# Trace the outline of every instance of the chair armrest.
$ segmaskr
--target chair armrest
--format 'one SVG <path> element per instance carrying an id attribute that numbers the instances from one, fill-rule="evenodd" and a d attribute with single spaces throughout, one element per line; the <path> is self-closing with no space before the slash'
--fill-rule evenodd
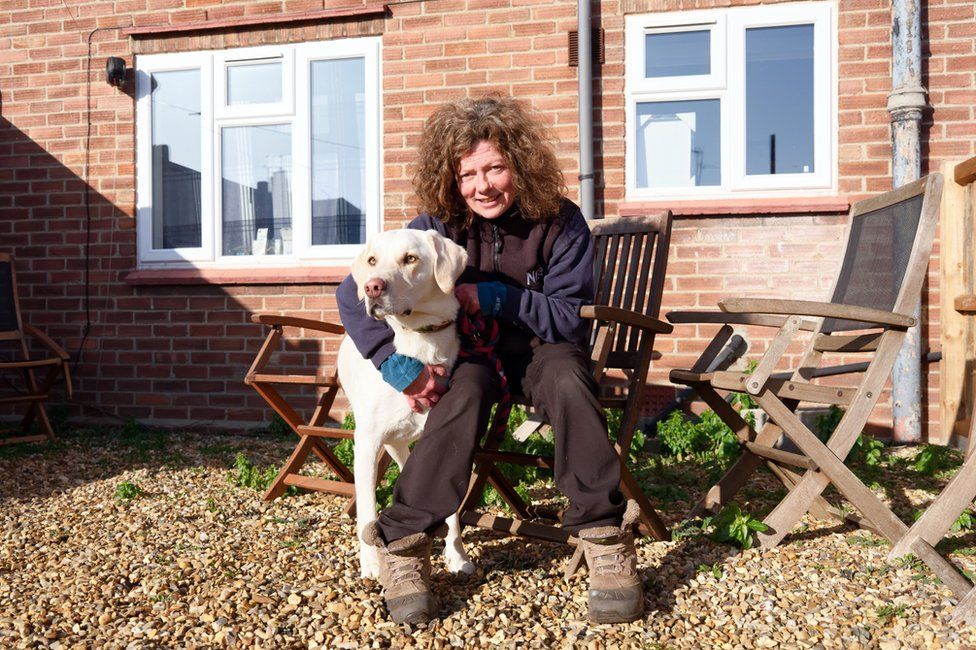
<path id="1" fill-rule="evenodd" d="M 656 333 L 667 334 L 673 332 L 673 326 L 658 319 L 629 310 L 600 305 L 585 305 L 580 308 L 579 315 L 583 318 L 597 320 L 614 321 L 629 326 L 641 328 Z"/>
<path id="2" fill-rule="evenodd" d="M 60 346 L 40 330 L 30 325 L 24 324 L 23 331 L 33 338 L 36 339 L 63 361 L 67 361 L 71 358 Z"/>
<path id="3" fill-rule="evenodd" d="M 976 314 L 976 295 L 968 294 L 966 295 L 961 295 L 956 297 L 954 301 L 954 307 L 957 312 L 969 315 Z"/>
<path id="4" fill-rule="evenodd" d="M 862 322 L 869 325 L 908 328 L 917 324 L 917 319 L 912 316 L 871 308 L 825 302 L 797 300 L 741 298 L 729 298 L 719 302 L 720 309 L 725 312 L 736 313 L 761 313 L 832 318 Z"/>
<path id="5" fill-rule="evenodd" d="M 779 328 L 786 322 L 786 317 L 763 314 L 734 314 L 723 312 L 701 311 L 682 311 L 668 312 L 665 316 L 669 322 L 676 324 L 729 324 L 750 325 Z M 811 321 L 803 321 L 799 329 L 806 331 L 814 331 L 817 324 Z"/>
<path id="6" fill-rule="evenodd" d="M 274 314 L 252 314 L 251 318 L 252 322 L 266 325 L 274 327 L 286 326 L 303 328 L 323 332 L 343 335 L 346 331 L 342 325 L 324 321 Z"/>

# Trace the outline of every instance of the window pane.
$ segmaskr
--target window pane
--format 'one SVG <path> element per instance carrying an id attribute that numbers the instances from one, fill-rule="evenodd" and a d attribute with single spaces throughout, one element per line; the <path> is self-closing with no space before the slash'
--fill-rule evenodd
<path id="1" fill-rule="evenodd" d="M 361 58 L 311 62 L 312 190 L 312 245 L 357 244 L 365 241 L 365 61 Z"/>
<path id="2" fill-rule="evenodd" d="M 637 103 L 637 187 L 650 188 L 712 186 L 721 184 L 720 139 L 720 103 L 718 99 Z"/>
<path id="3" fill-rule="evenodd" d="M 645 35 L 645 77 L 650 78 L 710 74 L 710 30 L 651 34 Z"/>
<path id="4" fill-rule="evenodd" d="M 813 41 L 814 31 L 813 24 L 746 29 L 746 174 L 814 173 Z"/>
<path id="5" fill-rule="evenodd" d="M 198 69 L 155 73 L 151 75 L 152 166 L 152 248 L 156 250 L 201 246 L 201 116 L 200 73 Z"/>
<path id="6" fill-rule="evenodd" d="M 287 125 L 256 125 L 240 127 L 227 127 L 222 130 L 222 187 L 223 255 L 236 255 L 292 254 L 291 163 L 291 127 Z"/>
<path id="7" fill-rule="evenodd" d="M 236 64 L 227 66 L 227 106 L 240 105 L 277 103 L 282 101 L 282 62 L 270 62 L 257 64 Z"/>

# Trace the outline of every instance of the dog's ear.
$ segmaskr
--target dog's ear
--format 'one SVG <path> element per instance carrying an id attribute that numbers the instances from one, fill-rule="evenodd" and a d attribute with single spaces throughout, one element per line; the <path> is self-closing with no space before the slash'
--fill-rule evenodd
<path id="1" fill-rule="evenodd" d="M 365 300 L 365 294 L 363 290 L 363 285 L 366 279 L 367 269 L 367 265 L 366 260 L 371 248 L 370 244 L 368 240 L 363 249 L 356 257 L 351 264 L 351 273 L 357 287 L 357 296 L 360 301 Z"/>
<path id="2" fill-rule="evenodd" d="M 467 253 L 461 246 L 439 234 L 436 230 L 431 229 L 426 231 L 428 242 L 433 252 L 433 259 L 434 279 L 443 293 L 452 293 L 456 282 L 463 271 L 467 261 Z"/>

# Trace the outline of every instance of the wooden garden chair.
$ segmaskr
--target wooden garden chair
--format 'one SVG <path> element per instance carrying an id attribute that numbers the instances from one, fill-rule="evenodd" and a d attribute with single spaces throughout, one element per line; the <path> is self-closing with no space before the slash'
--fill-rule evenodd
<path id="1" fill-rule="evenodd" d="M 757 536 L 764 547 L 776 546 L 808 510 L 817 515 L 838 514 L 819 496 L 830 483 L 864 516 L 864 524 L 895 544 L 908 529 L 843 463 L 863 428 L 882 391 L 909 328 L 918 323 L 913 313 L 925 278 L 937 222 L 943 179 L 938 173 L 898 189 L 852 205 L 845 252 L 828 302 L 797 300 L 731 298 L 718 303 L 722 313 L 676 312 L 667 315 L 672 323 L 718 323 L 723 325 L 694 368 L 670 372 L 672 382 L 689 385 L 737 435 L 743 448 L 741 457 L 698 504 L 693 514 L 719 511 L 763 462 L 788 488 L 788 493 L 763 522 L 770 528 Z M 752 374 L 724 371 L 706 372 L 710 358 L 731 334 L 732 324 L 773 327 L 779 329 Z M 846 408 L 846 412 L 828 441 L 822 443 L 794 412 L 800 401 Z M 756 433 L 719 394 L 719 390 L 751 394 L 770 420 Z M 773 374 L 788 346 L 801 330 L 811 334 L 797 367 L 790 373 Z M 867 363 L 831 368 L 817 368 L 825 354 L 867 355 Z M 853 370 L 864 373 L 844 386 L 818 384 L 813 380 L 824 375 L 845 376 Z M 777 448 L 782 433 L 794 443 L 800 453 Z"/>
<path id="2" fill-rule="evenodd" d="M 44 407 L 50 392 L 59 376 L 63 374 L 68 399 L 72 398 L 72 386 L 70 378 L 69 357 L 65 351 L 41 331 L 23 322 L 19 304 L 13 255 L 0 252 L 0 375 L 18 374 L 22 377 L 24 383 L 12 385 L 18 394 L 11 396 L 0 396 L 0 404 L 27 404 L 27 410 L 18 426 L 0 431 L 0 445 L 22 442 L 32 442 L 54 439 L 54 433 Z M 30 340 L 36 342 L 48 352 L 43 358 L 31 354 Z M 30 428 L 36 422 L 40 433 L 31 433 Z M 11 357 L 6 356 L 12 350 Z"/>
<path id="3" fill-rule="evenodd" d="M 639 503 L 641 511 L 641 531 L 660 540 L 670 539 L 670 534 L 625 463 L 638 422 L 656 333 L 670 333 L 672 327 L 658 319 L 668 254 L 671 225 L 671 212 L 663 212 L 656 215 L 598 219 L 589 222 L 595 245 L 595 303 L 581 308 L 580 315 L 592 321 L 591 352 L 594 373 L 601 390 L 600 400 L 604 407 L 624 409 L 616 449 L 621 460 L 622 492 Z M 498 469 L 496 463 L 522 464 L 552 469 L 554 459 L 536 455 L 499 450 L 501 436 L 489 436 L 475 455 L 475 467 L 469 489 L 459 511 L 463 524 L 553 541 L 573 543 L 575 539 L 562 529 L 532 520 L 543 519 L 557 520 L 560 514 L 527 504 Z M 481 512 L 477 509 L 485 483 L 492 484 L 516 516 L 512 519 Z M 544 424 L 534 415 L 515 432 L 516 439 L 523 439 Z M 526 403 L 515 396 L 516 403 Z"/>
<path id="4" fill-rule="evenodd" d="M 325 442 L 326 439 L 348 439 L 354 437 L 354 431 L 325 425 L 340 387 L 335 370 L 310 374 L 295 374 L 284 372 L 268 372 L 275 352 L 281 349 L 285 328 L 297 328 L 341 337 L 346 332 L 341 325 L 323 321 L 272 314 L 253 314 L 251 320 L 270 328 L 267 336 L 245 378 L 245 383 L 253 388 L 284 421 L 300 439 L 294 450 L 263 496 L 267 502 L 279 497 L 291 486 L 349 497 L 344 513 L 354 515 L 355 499 L 353 472 L 339 459 Z M 298 386 L 320 391 L 310 418 L 306 421 L 279 391 L 280 386 Z M 299 473 L 311 452 L 319 457 L 335 476 L 336 480 L 304 475 Z M 391 460 L 384 452 L 378 460 L 380 467 L 378 478 L 382 479 Z"/>
<path id="5" fill-rule="evenodd" d="M 976 491 L 976 417 L 970 423 L 965 460 L 961 467 L 935 500 L 927 507 L 923 513 L 895 544 L 889 556 L 891 561 L 912 553 L 924 561 L 954 593 L 961 600 L 953 612 L 953 620 L 963 620 L 976 625 L 976 592 L 969 580 L 938 554 L 934 547 L 946 536 L 955 520 L 968 508 L 972 507 Z M 959 296 L 955 302 L 956 311 L 971 316 L 976 315 L 976 295 Z"/>

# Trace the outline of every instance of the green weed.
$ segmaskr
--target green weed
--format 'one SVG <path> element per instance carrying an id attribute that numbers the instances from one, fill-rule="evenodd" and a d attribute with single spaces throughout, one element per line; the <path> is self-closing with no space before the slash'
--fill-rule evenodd
<path id="1" fill-rule="evenodd" d="M 708 564 L 699 564 L 696 569 L 696 574 L 708 573 L 712 575 L 715 579 L 720 580 L 724 577 L 724 572 L 722 566 L 717 562 L 710 565 Z"/>
<path id="2" fill-rule="evenodd" d="M 730 503 L 717 515 L 713 517 L 709 523 L 713 528 L 711 537 L 714 541 L 729 543 L 743 549 L 749 549 L 753 545 L 755 533 L 768 530 L 768 526 L 761 521 L 742 511 L 737 503 Z"/>
<path id="3" fill-rule="evenodd" d="M 121 502 L 126 501 L 130 501 L 145 494 L 144 490 L 134 483 L 126 481 L 118 484 L 115 491 L 115 499 Z"/>
<path id="4" fill-rule="evenodd" d="M 259 468 L 250 461 L 244 453 L 237 453 L 232 468 L 227 477 L 228 482 L 238 487 L 262 491 L 266 491 L 278 472 L 276 467 Z M 298 488 L 289 485 L 283 496 L 291 496 L 299 493 Z"/>
<path id="5" fill-rule="evenodd" d="M 875 614 L 884 622 L 886 623 L 895 618 L 898 618 L 904 615 L 907 610 L 907 605 L 900 605 L 886 604 L 875 610 Z"/>
<path id="6" fill-rule="evenodd" d="M 919 473 L 926 476 L 933 476 L 945 470 L 954 468 L 961 464 L 962 460 L 961 454 L 957 451 L 944 446 L 929 444 L 916 454 L 912 464 L 915 470 Z"/>

